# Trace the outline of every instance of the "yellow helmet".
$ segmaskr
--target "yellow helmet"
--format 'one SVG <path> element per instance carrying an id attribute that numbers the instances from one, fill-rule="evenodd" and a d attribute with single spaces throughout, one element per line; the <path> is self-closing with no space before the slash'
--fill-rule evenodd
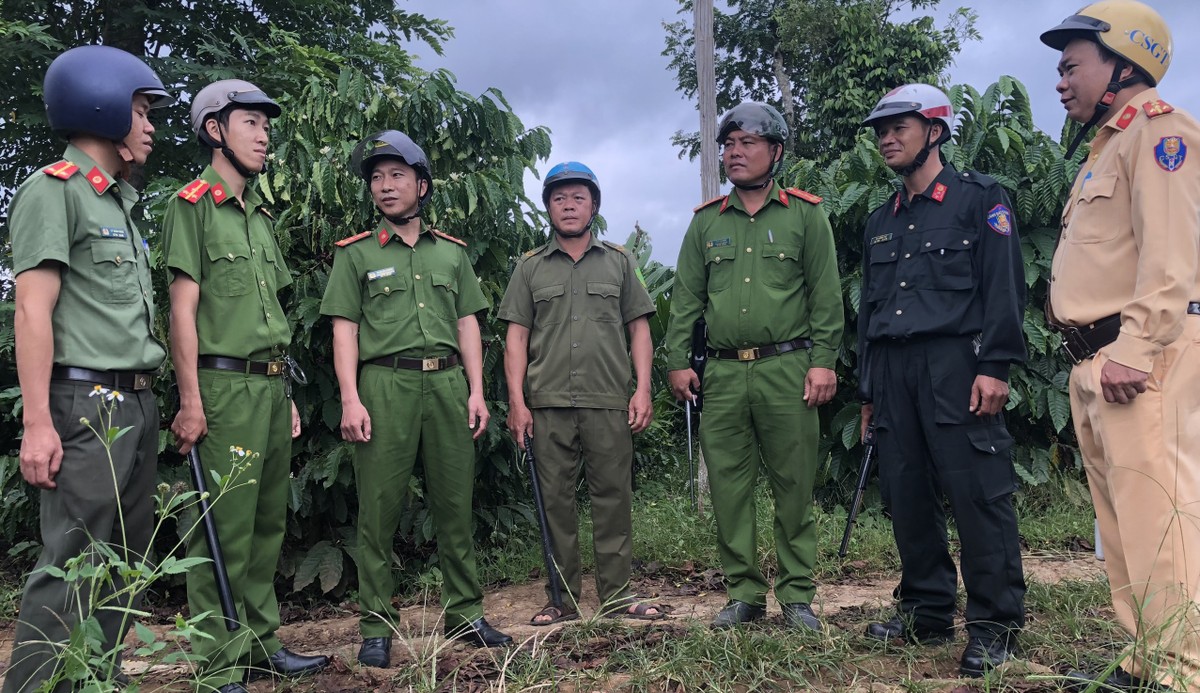
<path id="1" fill-rule="evenodd" d="M 1084 7 L 1055 27 L 1041 34 L 1041 42 L 1057 50 L 1063 50 L 1072 39 L 1081 38 L 1095 41 L 1131 63 L 1148 77 L 1151 86 L 1155 86 L 1165 74 L 1170 64 L 1172 52 L 1172 41 L 1169 28 L 1160 14 L 1147 5 L 1136 0 L 1101 0 Z"/>

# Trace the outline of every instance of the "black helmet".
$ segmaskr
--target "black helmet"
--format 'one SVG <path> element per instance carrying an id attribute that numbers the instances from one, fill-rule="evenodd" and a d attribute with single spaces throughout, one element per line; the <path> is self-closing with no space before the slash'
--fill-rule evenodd
<path id="1" fill-rule="evenodd" d="M 542 197 L 544 206 L 548 206 L 549 197 L 553 189 L 563 184 L 571 182 L 581 183 L 587 186 L 591 192 L 595 208 L 598 212 L 601 199 L 601 193 L 597 178 L 590 168 L 580 162 L 570 161 L 557 164 L 550 169 L 543 183 Z"/>
<path id="2" fill-rule="evenodd" d="M 142 93 L 150 96 L 150 109 L 170 106 L 174 101 L 155 72 L 139 58 L 123 50 L 109 46 L 89 45 L 71 49 L 56 57 L 47 70 L 43 86 L 43 97 L 50 126 L 58 135 L 69 136 L 75 133 L 86 133 L 121 142 L 132 128 L 132 100 L 135 94 Z"/>
<path id="3" fill-rule="evenodd" d="M 721 145 L 732 131 L 741 130 L 781 144 L 786 143 L 789 133 L 786 121 L 774 107 L 762 102 L 748 101 L 735 106 L 724 114 L 718 124 L 717 143 Z"/>
<path id="4" fill-rule="evenodd" d="M 351 169 L 357 173 L 365 180 L 369 182 L 375 165 L 380 159 L 391 158 L 399 159 L 417 171 L 419 177 L 427 182 L 426 190 L 419 200 L 419 208 L 423 208 L 433 194 L 433 183 L 428 161 L 422 149 L 407 135 L 397 130 L 385 130 L 370 135 L 354 148 L 351 158 Z"/>

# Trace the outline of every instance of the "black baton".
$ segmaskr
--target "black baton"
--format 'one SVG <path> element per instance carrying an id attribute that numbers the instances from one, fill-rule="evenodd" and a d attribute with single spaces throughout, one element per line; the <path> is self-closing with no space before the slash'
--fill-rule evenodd
<path id="1" fill-rule="evenodd" d="M 876 452 L 875 437 L 875 421 L 868 424 L 864 439 L 865 449 L 859 475 L 858 483 L 852 504 L 850 508 L 846 525 L 838 553 L 839 559 L 844 559 L 847 553 L 852 530 L 858 516 L 873 465 Z"/>
<path id="2" fill-rule="evenodd" d="M 234 632 L 240 628 L 227 570 L 214 518 L 211 514 L 207 486 L 195 443 L 187 455 L 194 485 L 199 495 L 199 504 L 200 520 L 203 525 L 207 544 L 212 560 L 212 566 L 220 603 L 227 631 Z"/>
<path id="3" fill-rule="evenodd" d="M 548 523 L 541 491 L 535 455 L 532 446 L 532 439 L 528 433 L 524 434 L 525 453 L 528 464 L 534 501 L 541 537 L 543 554 L 550 582 L 551 595 L 553 605 L 561 610 L 563 605 L 558 569 L 554 559 L 552 540 L 549 531 Z"/>

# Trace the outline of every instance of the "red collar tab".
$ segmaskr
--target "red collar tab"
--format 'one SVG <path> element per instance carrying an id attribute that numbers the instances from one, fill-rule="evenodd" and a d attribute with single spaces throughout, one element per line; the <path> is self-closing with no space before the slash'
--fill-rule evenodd
<path id="1" fill-rule="evenodd" d="M 931 197 L 935 201 L 941 203 L 944 199 L 948 189 L 943 183 L 939 182 L 935 184 Z"/>
<path id="2" fill-rule="evenodd" d="M 801 189 L 795 187 L 786 189 L 788 195 L 798 198 L 815 205 L 819 204 L 823 201 L 822 197 L 816 195 Z"/>
<path id="3" fill-rule="evenodd" d="M 377 234 L 377 238 L 380 246 L 384 246 L 389 241 L 391 237 L 386 227 L 381 227 Z"/>
<path id="4" fill-rule="evenodd" d="M 98 195 L 107 191 L 113 184 L 108 179 L 106 175 L 97 167 L 93 167 L 87 174 L 87 179 L 90 184 Z"/>
<path id="5" fill-rule="evenodd" d="M 196 204 L 199 200 L 210 187 L 209 183 L 201 179 L 197 179 L 186 186 L 177 193 L 179 197 L 192 204 Z"/>
<path id="6" fill-rule="evenodd" d="M 893 216 L 897 216 L 900 208 L 901 202 L 901 193 L 897 191 L 893 208 Z"/>
<path id="7" fill-rule="evenodd" d="M 210 193 L 216 205 L 220 205 L 227 201 L 229 198 L 228 192 L 224 189 L 222 184 L 218 183 L 211 186 Z"/>
<path id="8" fill-rule="evenodd" d="M 1115 121 L 1115 126 L 1117 129 L 1124 130 L 1130 125 L 1137 114 L 1137 109 L 1131 105 L 1127 105 L 1116 122 Z M 1150 102 L 1144 105 L 1146 106 L 1150 106 Z"/>
<path id="9" fill-rule="evenodd" d="M 1146 113 L 1148 117 L 1153 118 L 1173 112 L 1174 108 L 1162 100 L 1149 101 L 1143 104 L 1143 109 Z"/>
<path id="10" fill-rule="evenodd" d="M 447 240 L 460 245 L 467 248 L 467 243 L 460 239 L 450 235 L 444 233 L 440 231 L 435 229 L 431 229 L 432 233 L 436 236 Z"/>
<path id="11" fill-rule="evenodd" d="M 64 180 L 66 180 L 79 171 L 79 167 L 71 162 L 66 160 L 62 160 L 44 169 L 42 173 Z"/>
<path id="12" fill-rule="evenodd" d="M 785 207 L 789 207 L 789 203 L 787 191 L 784 189 L 780 189 L 778 196 L 779 200 Z"/>
<path id="13" fill-rule="evenodd" d="M 373 235 L 373 231 L 365 231 L 360 233 L 340 240 L 335 242 L 335 246 L 341 247 L 345 247 L 353 243 L 371 236 Z"/>

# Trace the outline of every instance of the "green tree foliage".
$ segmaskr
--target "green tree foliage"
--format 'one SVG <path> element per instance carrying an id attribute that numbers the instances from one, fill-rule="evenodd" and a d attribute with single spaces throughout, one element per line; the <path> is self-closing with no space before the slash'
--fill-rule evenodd
<path id="1" fill-rule="evenodd" d="M 888 90 L 909 82 L 938 83 L 964 42 L 979 37 L 974 28 L 975 15 L 964 8 L 955 11 L 946 27 L 937 28 L 929 16 L 898 22 L 894 16 L 901 11 L 934 9 L 942 0 L 729 0 L 729 12 L 715 11 L 714 30 L 718 111 L 723 111 L 746 99 L 765 101 L 779 107 L 792 130 L 792 151 L 797 158 L 823 161 L 853 145 L 863 117 Z M 697 91 L 692 26 L 690 20 L 666 24 L 666 47 L 662 55 L 669 57 L 681 92 L 693 99 Z M 699 153 L 698 133 L 677 132 L 672 141 L 693 158 Z M 680 0 L 681 13 L 692 14 L 692 0 Z"/>
<path id="2" fill-rule="evenodd" d="M 331 358 L 331 327 L 318 313 L 337 239 L 371 228 L 377 219 L 365 183 L 346 169 L 353 144 L 377 129 L 394 128 L 407 132 L 424 147 L 431 164 L 435 192 L 425 218 L 446 232 L 465 239 L 485 294 L 497 304 L 517 254 L 542 242 L 541 223 L 533 202 L 525 197 L 523 178 L 551 149 L 545 128 L 526 129 L 497 90 L 476 96 L 458 90 L 452 73 L 415 69 L 403 43 L 417 39 L 436 49 L 452 34 L 443 22 L 396 10 L 390 0 L 365 0 L 349 3 L 313 0 L 304 2 L 183 3 L 52 3 L 9 1 L 0 12 L 0 45 L 17 48 L 0 56 L 0 67 L 19 77 L 4 90 L 0 122 L 0 189 L 9 189 L 41 163 L 54 160 L 62 149 L 46 128 L 39 89 L 48 60 L 65 47 L 101 40 L 147 56 L 170 89 L 183 97 L 157 124 L 159 144 L 144 175 L 147 217 L 142 225 L 150 241 L 160 307 L 159 329 L 166 329 L 166 270 L 162 266 L 156 226 L 168 198 L 199 173 L 206 157 L 192 136 L 187 120 L 189 97 L 213 79 L 236 77 L 252 80 L 281 102 L 285 114 L 273 125 L 273 160 L 257 181 L 276 217 L 276 234 L 296 280 L 283 299 L 294 329 L 293 352 L 308 373 L 309 384 L 295 392 L 306 432 L 295 444 L 287 543 L 282 574 L 297 589 L 316 583 L 324 591 L 345 589 L 351 576 L 355 503 L 350 448 L 339 436 L 340 405 Z M 481 542 L 502 543 L 530 518 L 527 486 L 501 424 L 506 414 L 500 326 L 485 323 L 485 379 L 493 422 L 479 446 L 476 511 Z M 20 479 L 16 456 L 20 430 L 15 371 L 7 357 L 0 368 L 0 439 L 9 442 L 0 451 L 0 535 L 10 544 L 36 537 L 36 497 Z M 396 553 L 417 573 L 434 570 L 433 522 L 414 479 Z M 5 304 L 0 323 L 0 354 L 12 355 L 11 304 Z M 158 382 L 165 427 L 174 413 L 170 375 Z M 159 472 L 167 482 L 187 478 L 174 456 L 166 452 Z M 0 228 L 0 245 L 7 246 L 7 227 Z"/>
<path id="3" fill-rule="evenodd" d="M 1075 165 L 1064 160 L 1064 147 L 1034 128 L 1028 95 L 1023 84 L 1004 76 L 981 93 L 969 86 L 955 86 L 948 92 L 958 114 L 953 140 L 942 147 L 946 159 L 961 170 L 976 169 L 1000 180 L 1013 200 L 1025 263 L 1025 278 L 1028 296 L 1024 325 L 1029 362 L 1012 370 L 1007 420 L 1017 442 L 1015 457 L 1018 474 L 1029 484 L 1047 481 L 1052 466 L 1078 467 L 1078 453 L 1069 424 L 1069 403 L 1065 389 L 1070 367 L 1055 345 L 1057 341 L 1047 328 L 1043 311 L 1061 211 L 1070 188 Z M 801 161 L 789 171 L 794 184 L 824 197 L 837 242 L 847 316 L 847 328 L 840 367 L 842 386 L 834 403 L 825 442 L 832 461 L 823 491 L 835 493 L 834 502 L 847 496 L 859 459 L 859 405 L 855 399 L 855 355 L 857 314 L 860 303 L 863 230 L 870 212 L 891 198 L 899 182 L 881 158 L 872 134 L 863 130 L 854 145 L 831 162 Z"/>

